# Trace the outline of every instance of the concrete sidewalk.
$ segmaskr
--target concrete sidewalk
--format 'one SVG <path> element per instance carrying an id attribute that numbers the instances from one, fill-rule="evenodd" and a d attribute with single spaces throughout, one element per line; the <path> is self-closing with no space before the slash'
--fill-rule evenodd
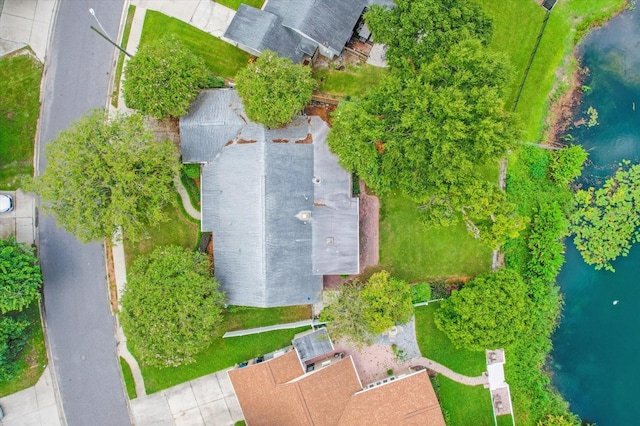
<path id="1" fill-rule="evenodd" d="M 49 367 L 47 367 L 35 386 L 2 398 L 0 398 L 0 406 L 2 406 L 4 413 L 4 417 L 0 422 L 0 426 L 54 426 L 61 425 L 56 402 L 51 374 Z"/>
<path id="2" fill-rule="evenodd" d="M 48 45 L 55 14 L 58 4 L 56 0 L 4 0 L 4 4 L 0 13 L 0 57 L 29 45 L 39 60 L 45 62 Z"/>

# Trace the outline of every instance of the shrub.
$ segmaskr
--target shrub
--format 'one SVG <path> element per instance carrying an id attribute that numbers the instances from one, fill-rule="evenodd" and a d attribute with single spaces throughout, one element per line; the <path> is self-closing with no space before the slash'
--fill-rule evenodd
<path id="1" fill-rule="evenodd" d="M 200 164 L 183 164 L 182 168 L 187 177 L 194 179 L 200 178 L 201 168 L 200 169 Z"/>
<path id="2" fill-rule="evenodd" d="M 412 285 L 410 289 L 411 289 L 411 297 L 412 303 L 416 303 L 428 301 L 431 299 L 431 287 L 429 283 L 417 283 L 419 284 Z"/>

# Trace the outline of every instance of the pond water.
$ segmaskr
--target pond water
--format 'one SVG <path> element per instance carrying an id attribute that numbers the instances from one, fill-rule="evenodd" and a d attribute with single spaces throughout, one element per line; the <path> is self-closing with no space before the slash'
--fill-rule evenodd
<path id="1" fill-rule="evenodd" d="M 566 302 L 560 326 L 554 335 L 553 368 L 555 385 L 571 405 L 571 409 L 584 419 L 596 423 L 600 426 L 640 424 L 640 244 L 635 244 L 628 257 L 619 259 L 613 263 L 616 272 L 595 271 L 593 267 L 585 264 L 572 242 L 567 240 L 566 262 L 558 278 Z M 597 110 L 599 124 L 592 127 L 582 126 L 572 131 L 574 142 L 582 144 L 590 153 L 590 162 L 585 168 L 581 181 L 583 185 L 599 186 L 605 179 L 613 174 L 621 160 L 628 159 L 635 163 L 640 162 L 640 10 L 624 12 L 603 28 L 593 31 L 581 45 L 582 64 L 590 69 L 590 73 L 584 84 L 590 87 L 575 118 L 589 118 L 586 111 L 590 106 Z"/>

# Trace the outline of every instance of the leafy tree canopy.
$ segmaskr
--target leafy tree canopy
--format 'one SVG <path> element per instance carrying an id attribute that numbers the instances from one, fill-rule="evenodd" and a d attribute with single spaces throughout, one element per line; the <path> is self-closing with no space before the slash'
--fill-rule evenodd
<path id="1" fill-rule="evenodd" d="M 367 306 L 364 315 L 365 320 L 374 334 L 379 334 L 389 329 L 397 323 L 406 323 L 411 317 L 414 311 L 411 299 L 411 291 L 409 285 L 403 280 L 390 276 L 389 272 L 385 271 L 381 271 L 372 275 L 361 293 L 361 297 Z"/>
<path id="2" fill-rule="evenodd" d="M 121 316 L 123 327 L 135 351 L 143 364 L 156 367 L 175 366 L 194 362 L 194 356 L 208 345 L 213 338 L 215 329 L 221 322 L 224 297 L 211 273 L 208 258 L 203 254 L 175 246 L 158 247 L 151 255 L 138 258 L 128 275 L 128 280 L 122 300 L 123 309 Z"/>
<path id="3" fill-rule="evenodd" d="M 614 176 L 607 180 L 602 188 L 596 189 L 592 187 L 586 190 L 579 190 L 575 195 L 575 209 L 570 219 L 571 223 L 571 229 L 575 236 L 574 242 L 586 263 L 593 265 L 599 270 L 603 268 L 610 271 L 615 271 L 611 263 L 619 256 L 626 256 L 634 242 L 640 241 L 640 165 L 629 166 L 629 162 L 625 160 Z"/>
<path id="4" fill-rule="evenodd" d="M 29 337 L 28 333 L 29 321 L 25 319 L 18 319 L 8 316 L 0 316 L 0 381 L 7 381 L 13 378 L 16 374 L 20 367 L 16 361 L 19 355 L 25 346 Z"/>
<path id="5" fill-rule="evenodd" d="M 477 351 L 504 346 L 514 343 L 516 339 L 528 330 L 528 312 L 534 308 L 528 296 L 528 289 L 522 278 L 517 272 L 507 269 L 502 269 L 497 271 L 481 275 L 469 282 L 460 290 L 453 292 L 450 298 L 444 300 L 435 316 L 436 325 L 447 334 L 455 346 Z"/>
<path id="6" fill-rule="evenodd" d="M 175 195 L 172 188 L 173 178 L 178 172 L 180 167 L 176 150 L 171 141 L 155 142 L 150 132 L 145 129 L 141 115 L 117 116 L 107 123 L 104 111 L 96 110 L 72 124 L 70 128 L 62 132 L 47 148 L 47 166 L 44 173 L 28 186 L 42 197 L 46 204 L 46 210 L 52 212 L 59 224 L 84 242 L 113 236 L 118 227 L 122 227 L 128 238 L 135 240 L 144 235 L 148 227 L 166 220 L 163 209 L 166 205 L 175 203 Z"/>
<path id="7" fill-rule="evenodd" d="M 503 97 L 510 70 L 503 55 L 485 50 L 478 40 L 465 40 L 446 53 L 437 55 L 418 72 L 396 72 L 368 92 L 363 99 L 340 103 L 333 117 L 333 126 L 328 142 L 344 167 L 355 172 L 379 194 L 398 190 L 423 206 L 428 222 L 443 225 L 456 221 L 461 212 L 474 235 L 485 239 L 493 246 L 518 233 L 525 224 L 515 215 L 513 206 L 505 201 L 503 192 L 481 175 L 480 169 L 488 164 L 493 164 L 514 145 L 519 135 L 519 126 L 514 117 L 503 109 Z"/>
<path id="8" fill-rule="evenodd" d="M 571 145 L 554 152 L 549 165 L 551 177 L 555 182 L 564 185 L 568 184 L 576 178 L 581 175 L 584 162 L 588 159 L 588 153 L 581 145 Z"/>
<path id="9" fill-rule="evenodd" d="M 375 336 L 389 329 L 397 323 L 406 323 L 413 314 L 413 309 L 410 286 L 404 281 L 393 277 L 385 270 L 372 275 L 368 282 L 364 284 L 356 280 L 344 284 L 340 287 L 337 298 L 324 308 L 321 315 L 321 319 L 328 322 L 328 327 L 332 336 L 338 339 L 344 337 L 358 344 L 371 343 Z"/>
<path id="10" fill-rule="evenodd" d="M 387 45 L 386 59 L 391 67 L 402 67 L 409 65 L 418 68 L 431 60 L 435 54 L 448 50 L 450 46 L 469 38 L 479 38 L 485 46 L 492 38 L 492 24 L 479 5 L 463 0 L 395 0 L 396 6 L 390 9 L 375 5 L 366 13 L 365 19 L 374 36 L 375 41 Z"/>
<path id="11" fill-rule="evenodd" d="M 153 41 L 140 47 L 135 55 L 127 64 L 125 71 L 125 79 L 123 85 L 123 95 L 126 103 L 129 107 L 156 118 L 176 117 L 186 114 L 191 103 L 198 93 L 206 84 L 209 74 L 203 59 L 193 53 L 174 36 L 169 36 Z"/>
<path id="12" fill-rule="evenodd" d="M 34 301 L 38 299 L 40 295 L 39 291 L 43 281 L 41 271 L 37 259 L 34 254 L 34 249 L 24 244 L 18 243 L 13 236 L 6 240 L 0 240 L 0 312 L 5 313 L 9 311 L 19 311 L 27 307 Z"/>
<path id="13" fill-rule="evenodd" d="M 311 77 L 311 68 L 292 63 L 291 59 L 278 57 L 276 53 L 265 50 L 257 60 L 236 75 L 236 88 L 243 101 L 246 113 L 252 121 L 263 124 L 270 128 L 277 128 L 289 123 L 296 114 L 300 112 L 311 99 L 312 92 L 316 85 L 315 80 Z"/>

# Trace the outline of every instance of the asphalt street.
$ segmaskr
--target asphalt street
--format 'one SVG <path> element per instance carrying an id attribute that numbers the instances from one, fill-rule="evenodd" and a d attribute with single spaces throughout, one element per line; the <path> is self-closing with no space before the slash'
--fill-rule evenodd
<path id="1" fill-rule="evenodd" d="M 39 219 L 39 248 L 44 279 L 44 299 L 49 343 L 66 419 L 69 425 L 130 425 L 131 421 L 122 383 L 116 352 L 115 327 L 109 306 L 103 248 L 101 243 L 82 244 L 72 235 L 59 228 L 51 217 L 42 215 Z M 109 88 L 110 74 L 115 48 L 89 28 L 98 25 L 88 9 L 93 8 L 105 29 L 112 35 L 117 35 L 124 4 L 123 0 L 94 1 L 61 0 L 52 40 L 45 83 L 40 129 L 39 173 L 45 168 L 45 147 L 62 130 L 89 110 L 105 106 Z"/>

